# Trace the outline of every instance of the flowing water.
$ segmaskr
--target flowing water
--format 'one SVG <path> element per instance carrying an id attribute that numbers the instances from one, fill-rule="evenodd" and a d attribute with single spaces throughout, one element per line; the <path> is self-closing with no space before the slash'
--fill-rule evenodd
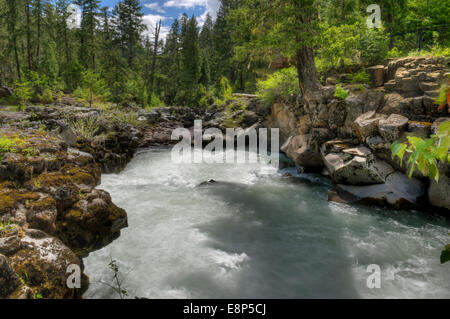
<path id="1" fill-rule="evenodd" d="M 327 202 L 326 193 L 330 186 L 328 180 L 312 175 L 303 175 L 296 179 L 287 179 L 264 160 L 258 164 L 173 164 L 169 150 L 152 149 L 140 152 L 121 174 L 104 175 L 101 188 L 110 192 L 115 203 L 128 211 L 129 228 L 123 230 L 120 238 L 108 246 L 85 259 L 86 272 L 92 282 L 84 298 L 118 298 L 117 294 L 107 285 L 114 285 L 112 272 L 108 267 L 111 258 L 115 259 L 129 297 L 166 298 L 450 298 L 450 265 L 439 265 L 440 252 L 449 240 L 450 224 L 441 217 L 427 215 L 412 211 L 395 211 L 372 207 L 351 206 Z M 368 265 L 377 264 L 381 270 L 381 288 L 368 289 Z M 235 183 L 203 187 L 195 186 L 210 179 Z"/>

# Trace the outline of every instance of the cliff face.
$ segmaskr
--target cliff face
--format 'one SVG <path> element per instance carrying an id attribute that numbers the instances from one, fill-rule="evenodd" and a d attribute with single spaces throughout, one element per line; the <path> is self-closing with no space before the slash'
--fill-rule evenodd
<path id="1" fill-rule="evenodd" d="M 100 183 L 101 166 L 96 163 L 92 155 L 68 147 L 66 143 L 42 130 L 26 129 L 0 128 L 0 135 L 4 141 L 9 140 L 13 141 L 15 146 L 2 156 L 0 164 L 0 214 L 3 225 L 0 235 L 0 298 L 7 298 L 67 298 L 80 297 L 82 290 L 69 289 L 66 284 L 68 265 L 75 264 L 83 268 L 81 258 L 96 249 L 103 247 L 119 236 L 121 229 L 127 226 L 127 217 L 126 212 L 113 204 L 108 193 L 94 188 Z"/>
<path id="2" fill-rule="evenodd" d="M 336 187 L 329 194 L 329 199 L 346 202 L 364 202 L 387 204 L 396 207 L 413 207 L 429 199 L 430 203 L 435 206 L 450 209 L 450 200 L 448 196 L 450 189 L 447 167 L 442 167 L 442 177 L 439 184 L 433 183 L 416 171 L 413 180 L 409 180 L 404 174 L 407 168 L 391 157 L 391 145 L 395 140 L 405 141 L 407 135 L 425 138 L 436 132 L 439 123 L 448 120 L 448 110 L 439 110 L 433 101 L 438 95 L 441 84 L 449 79 L 449 60 L 444 58 L 421 57 L 419 58 L 407 58 L 389 61 L 385 66 L 379 66 L 369 69 L 373 83 L 378 86 L 347 85 L 343 87 L 351 92 L 345 100 L 335 98 L 335 86 L 325 86 L 308 101 L 298 101 L 298 105 L 293 106 L 274 104 L 269 119 L 270 126 L 280 128 L 282 146 L 281 150 L 294 160 L 297 166 L 307 169 L 322 169 L 335 181 Z"/>

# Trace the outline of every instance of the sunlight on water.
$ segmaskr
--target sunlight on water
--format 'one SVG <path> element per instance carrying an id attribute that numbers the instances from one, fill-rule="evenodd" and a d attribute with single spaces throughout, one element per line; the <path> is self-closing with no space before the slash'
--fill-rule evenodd
<path id="1" fill-rule="evenodd" d="M 102 250 L 93 253 L 84 261 L 91 284 L 84 298 L 118 298 L 113 290 L 103 283 L 112 284 L 112 272 L 107 268 L 110 258 L 117 260 L 129 297 L 166 298 L 443 298 L 450 298 L 450 268 L 439 264 L 440 252 L 447 242 L 450 226 L 443 218 L 405 211 L 389 211 L 381 208 L 355 207 L 327 202 L 326 198 L 329 182 L 321 177 L 307 174 L 296 179 L 286 179 L 266 161 L 256 164 L 172 164 L 169 150 L 149 150 L 138 154 L 122 174 L 103 175 L 101 188 L 110 192 L 115 203 L 128 211 L 129 228 L 123 230 L 120 238 Z M 367 265 L 376 264 L 381 267 L 381 289 L 367 289 Z M 231 183 L 199 188 L 195 186 L 212 179 Z"/>

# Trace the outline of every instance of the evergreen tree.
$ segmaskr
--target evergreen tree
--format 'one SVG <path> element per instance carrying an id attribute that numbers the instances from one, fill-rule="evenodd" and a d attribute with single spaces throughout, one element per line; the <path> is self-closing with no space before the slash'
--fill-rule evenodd
<path id="1" fill-rule="evenodd" d="M 194 103 L 195 94 L 198 87 L 200 77 L 201 65 L 200 51 L 198 39 L 199 35 L 197 21 L 194 15 L 188 21 L 185 28 L 185 33 L 182 39 L 181 58 L 181 94 L 179 97 L 183 101 L 190 105 Z"/>
<path id="2" fill-rule="evenodd" d="M 113 14 L 113 22 L 116 29 L 117 37 L 117 41 L 122 48 L 123 52 L 123 56 L 127 59 L 129 67 L 132 67 L 136 52 L 136 47 L 140 42 L 141 38 L 141 34 L 146 28 L 142 21 L 143 16 L 142 9 L 139 0 L 124 0 L 118 3 L 114 9 Z"/>

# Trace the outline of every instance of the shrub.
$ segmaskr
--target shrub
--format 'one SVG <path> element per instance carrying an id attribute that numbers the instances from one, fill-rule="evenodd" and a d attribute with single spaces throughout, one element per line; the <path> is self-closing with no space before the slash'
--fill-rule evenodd
<path id="1" fill-rule="evenodd" d="M 267 79 L 258 81 L 257 86 L 257 93 L 262 101 L 266 104 L 270 105 L 276 102 L 290 103 L 294 101 L 300 93 L 300 90 L 298 82 L 298 77 L 297 72 L 295 68 L 288 68 L 276 72 L 268 76 Z"/>
<path id="2" fill-rule="evenodd" d="M 337 85 L 336 88 L 335 94 L 334 96 L 339 99 L 345 100 L 348 96 L 349 95 L 349 91 L 344 89 L 339 85 Z"/>
<path id="3" fill-rule="evenodd" d="M 350 75 L 350 82 L 353 83 L 358 83 L 371 84 L 370 76 L 366 71 L 364 68 L 361 71 Z"/>
<path id="4" fill-rule="evenodd" d="M 359 44 L 359 48 L 362 62 L 372 65 L 377 64 L 383 61 L 386 57 L 388 53 L 389 49 L 389 42 L 388 38 L 384 32 L 384 28 L 376 29 L 377 28 L 370 29 L 366 26 L 362 26 L 361 31 Z"/>
<path id="5" fill-rule="evenodd" d="M 47 88 L 43 91 L 42 95 L 38 95 L 39 100 L 43 103 L 48 104 L 53 102 L 54 100 L 53 94 L 52 91 L 48 88 Z"/>
<path id="6" fill-rule="evenodd" d="M 428 139 L 423 139 L 412 136 L 407 136 L 408 142 L 405 143 L 394 142 L 392 146 L 392 157 L 398 157 L 402 163 L 405 153 L 411 153 L 407 163 L 409 167 L 409 177 L 411 178 L 416 167 L 423 175 L 435 180 L 437 183 L 439 180 L 439 171 L 437 165 L 437 161 L 440 161 L 445 164 L 450 161 L 450 156 L 448 153 L 450 146 L 450 121 L 446 121 L 438 127 L 438 134 L 433 135 Z"/>
<path id="7" fill-rule="evenodd" d="M 25 104 L 26 103 L 32 99 L 34 94 L 33 88 L 30 82 L 24 82 L 20 83 L 17 83 L 14 92 L 12 96 L 12 100 L 21 105 Z"/>
<path id="8" fill-rule="evenodd" d="M 107 85 L 104 79 L 100 78 L 100 75 L 90 70 L 86 70 L 88 71 L 83 72 L 82 79 L 83 77 L 82 83 L 82 87 L 77 89 L 74 93 L 75 96 L 79 98 L 79 100 L 89 103 L 89 106 L 92 107 L 93 103 L 97 101 L 102 102 L 106 100 L 109 97 L 110 93 L 107 87 Z"/>
<path id="9" fill-rule="evenodd" d="M 335 68 L 340 65 L 345 65 L 345 60 L 353 60 L 356 55 L 356 50 L 360 35 L 358 33 L 358 24 L 352 25 L 331 26 L 326 23 L 321 25 L 320 48 L 319 53 L 320 57 L 324 59 L 331 68 Z"/>
<path id="10" fill-rule="evenodd" d="M 87 118 L 84 118 L 73 121 L 72 122 L 72 128 L 77 136 L 85 138 L 89 140 L 96 136 L 99 128 L 98 121 L 96 117 L 91 117 Z"/>

